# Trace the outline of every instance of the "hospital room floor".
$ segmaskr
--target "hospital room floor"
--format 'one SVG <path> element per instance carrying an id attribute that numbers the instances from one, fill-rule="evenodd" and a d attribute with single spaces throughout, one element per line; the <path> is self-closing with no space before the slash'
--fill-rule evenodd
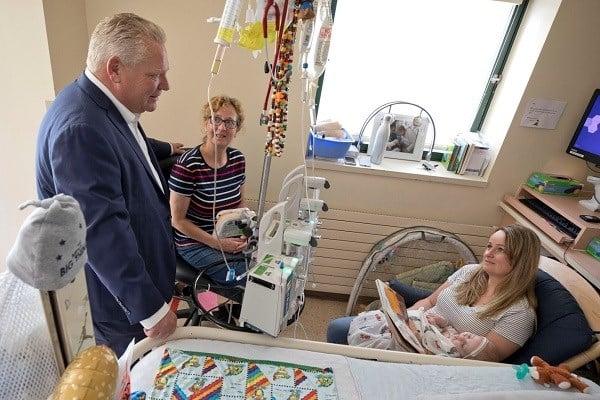
<path id="1" fill-rule="evenodd" d="M 307 296 L 304 310 L 301 314 L 299 320 L 295 323 L 287 327 L 281 334 L 281 336 L 325 342 L 328 322 L 339 317 L 345 316 L 347 302 L 345 301 L 326 299 L 321 297 Z"/>

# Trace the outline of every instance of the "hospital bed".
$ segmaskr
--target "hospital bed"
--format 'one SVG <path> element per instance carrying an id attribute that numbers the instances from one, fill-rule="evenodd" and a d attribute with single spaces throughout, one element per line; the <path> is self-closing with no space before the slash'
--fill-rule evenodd
<path id="1" fill-rule="evenodd" d="M 265 363 L 309 367 L 332 373 L 330 390 L 312 398 L 325 399 L 485 399 L 589 399 L 600 398 L 600 386 L 588 380 L 584 380 L 590 387 L 589 393 L 583 394 L 570 389 L 565 391 L 554 387 L 545 387 L 536 383 L 528 376 L 523 379 L 517 379 L 515 370 L 512 365 L 355 347 L 303 340 L 223 330 L 207 327 L 183 327 L 177 329 L 167 343 L 147 338 L 134 346 L 132 358 L 134 362 L 131 372 L 131 393 L 143 392 L 148 395 L 147 399 L 159 398 L 151 395 L 159 372 L 166 366 L 172 371 L 182 366 L 176 362 L 165 362 L 165 354 L 181 351 L 215 360 L 243 360 L 256 364 Z M 293 385 L 288 385 L 290 397 L 279 397 L 281 392 L 273 398 L 304 398 L 299 391 L 294 391 Z M 254 398 L 268 398 L 260 391 Z M 205 386 L 209 382 L 201 381 Z"/>

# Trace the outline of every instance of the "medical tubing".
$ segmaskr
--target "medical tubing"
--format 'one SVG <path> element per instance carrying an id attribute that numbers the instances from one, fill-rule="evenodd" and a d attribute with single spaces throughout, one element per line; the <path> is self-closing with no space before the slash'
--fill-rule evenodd
<path id="1" fill-rule="evenodd" d="M 216 207 L 217 195 L 216 191 L 217 181 L 217 167 L 216 163 L 217 157 L 217 149 L 215 145 L 215 150 L 214 155 L 215 165 L 213 177 L 213 194 L 212 217 L 213 222 L 214 226 L 213 230 L 216 229 Z M 230 267 L 223 249 L 219 235 L 215 235 L 216 237 L 223 260 L 224 263 L 228 271 L 226 277 L 226 281 L 232 280 L 231 275 L 233 272 L 235 279 L 235 270 L 231 267 Z M 211 98 L 211 90 L 214 74 L 212 74 L 209 80 L 209 84 L 207 88 L 207 92 L 208 104 L 210 112 L 211 124 L 214 133 L 215 126 L 214 117 L 214 111 L 212 107 Z M 208 134 L 206 139 L 208 141 Z"/>
<path id="2" fill-rule="evenodd" d="M 285 24 L 284 22 L 287 17 L 287 10 L 289 5 L 288 0 L 285 0 L 283 12 L 280 17 L 280 21 L 278 23 L 276 20 L 276 27 L 278 24 L 277 37 L 275 47 L 275 51 L 273 59 L 273 62 L 270 67 L 270 77 L 269 82 L 267 87 L 267 91 L 263 105 L 263 109 L 266 114 L 268 103 L 271 96 L 272 85 L 276 78 L 274 71 L 276 70 L 276 64 L 277 66 L 280 51 L 280 47 L 283 39 L 283 35 L 285 30 Z M 277 13 L 276 18 L 277 20 Z"/>

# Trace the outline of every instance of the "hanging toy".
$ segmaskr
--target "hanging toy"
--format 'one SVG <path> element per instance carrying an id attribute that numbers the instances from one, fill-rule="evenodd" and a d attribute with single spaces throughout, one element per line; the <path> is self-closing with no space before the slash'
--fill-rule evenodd
<path id="1" fill-rule="evenodd" d="M 296 0 L 293 10 L 293 18 L 287 27 L 284 27 L 285 16 L 287 9 L 287 1 L 284 2 L 283 12 L 280 20 L 278 44 L 275 56 L 275 61 L 270 74 L 269 87 L 267 96 L 264 107 L 263 114 L 267 127 L 267 141 L 265 147 L 265 152 L 271 155 L 281 157 L 285 144 L 285 134 L 287 127 L 288 89 L 290 80 L 292 73 L 292 61 L 294 44 L 297 27 L 298 15 L 300 7 L 300 0 Z M 267 106 L 270 100 L 270 107 L 267 114 Z"/>

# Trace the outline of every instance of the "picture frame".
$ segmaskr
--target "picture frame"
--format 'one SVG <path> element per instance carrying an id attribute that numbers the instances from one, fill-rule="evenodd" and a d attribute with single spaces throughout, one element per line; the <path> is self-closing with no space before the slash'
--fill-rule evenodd
<path id="1" fill-rule="evenodd" d="M 417 161 L 421 161 L 423 154 L 424 146 L 430 123 L 428 116 L 418 115 L 392 114 L 393 116 L 390 132 L 390 136 L 383 157 Z M 385 112 L 380 112 L 374 117 L 373 130 L 371 137 L 373 139 L 382 122 Z M 368 149 L 369 154 L 371 149 Z"/>

